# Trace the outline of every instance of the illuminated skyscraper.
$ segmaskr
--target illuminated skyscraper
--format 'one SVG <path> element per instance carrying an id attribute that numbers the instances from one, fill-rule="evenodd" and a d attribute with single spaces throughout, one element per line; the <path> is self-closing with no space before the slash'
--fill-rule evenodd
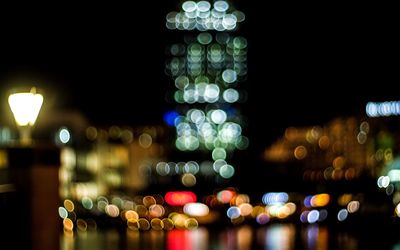
<path id="1" fill-rule="evenodd" d="M 218 182 L 228 182 L 235 174 L 234 151 L 247 148 L 249 142 L 247 137 L 241 133 L 245 125 L 240 110 L 240 103 L 245 101 L 245 96 L 240 84 L 246 80 L 247 72 L 247 40 L 243 37 L 236 34 L 239 24 L 245 20 L 245 14 L 235 9 L 226 1 L 216 1 L 212 2 L 204 1 L 186 1 L 182 3 L 180 12 L 169 12 L 166 17 L 166 27 L 177 34 L 176 38 L 182 36 L 183 41 L 169 45 L 167 51 L 166 73 L 172 78 L 175 88 L 170 98 L 176 104 L 175 109 L 166 113 L 164 119 L 169 126 L 174 126 L 176 130 L 176 137 L 174 142 L 177 150 L 195 158 L 187 162 L 172 163 L 177 174 L 182 174 L 182 183 L 186 186 L 191 186 L 195 184 L 197 175 L 214 176 Z M 168 172 L 171 168 L 170 163 L 163 163 L 157 167 L 158 174 L 167 174 L 165 170 L 168 164 Z M 185 179 L 188 175 L 193 181 L 188 184 Z"/>

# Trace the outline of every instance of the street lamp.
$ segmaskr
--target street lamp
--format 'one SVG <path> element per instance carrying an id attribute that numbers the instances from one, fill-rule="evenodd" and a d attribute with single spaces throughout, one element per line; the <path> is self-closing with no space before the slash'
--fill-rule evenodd
<path id="1" fill-rule="evenodd" d="M 23 145 L 29 145 L 32 143 L 31 132 L 32 126 L 34 125 L 41 108 L 43 101 L 43 95 L 36 92 L 36 88 L 32 87 L 29 92 L 20 92 L 14 93 L 9 95 L 8 100 L 11 110 L 13 114 L 19 130 L 20 134 L 20 143 Z"/>

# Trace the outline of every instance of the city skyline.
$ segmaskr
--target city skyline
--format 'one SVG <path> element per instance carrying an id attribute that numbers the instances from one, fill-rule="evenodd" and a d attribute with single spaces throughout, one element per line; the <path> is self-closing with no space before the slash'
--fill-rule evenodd
<path id="1" fill-rule="evenodd" d="M 181 1 L 140 1 L 123 4 L 41 5 L 37 3 L 4 8 L 0 22 L 0 217 L 5 229 L 3 245 L 26 248 L 73 249 L 106 247 L 125 249 L 285 248 L 289 249 L 390 247 L 394 249 L 400 246 L 397 235 L 400 213 L 400 182 L 399 131 L 400 97 L 394 87 L 398 79 L 396 64 L 399 52 L 394 19 L 387 7 L 383 12 L 377 5 L 355 4 L 338 5 L 328 4 L 298 5 L 257 0 L 244 2 L 239 0 Z M 9 95 L 23 88 L 31 93 Z"/>
<path id="2" fill-rule="evenodd" d="M 374 18 L 365 20 L 366 12 L 335 8 L 319 12 L 310 11 L 303 7 L 270 5 L 261 1 L 249 5 L 232 0 L 232 4 L 247 15 L 240 32 L 248 39 L 248 79 L 241 86 L 247 93 L 247 100 L 242 106 L 251 131 L 255 131 L 267 142 L 271 142 L 284 131 L 287 126 L 322 124 L 337 116 L 364 115 L 366 102 L 373 101 L 397 100 L 397 94 L 388 87 L 396 81 L 394 66 L 387 60 L 398 53 L 394 48 L 389 16 L 378 15 Z M 93 123 L 139 125 L 162 123 L 163 113 L 171 108 L 165 96 L 172 83 L 164 72 L 166 58 L 165 47 L 175 39 L 177 34 L 169 34 L 165 26 L 165 16 L 170 10 L 178 9 L 179 3 L 163 3 L 155 8 L 149 3 L 139 2 L 137 8 L 148 12 L 148 18 L 135 18 L 130 11 L 115 7 L 97 6 L 99 11 L 90 11 L 84 7 L 79 12 L 70 7 L 50 13 L 40 13 L 39 17 L 32 19 L 27 10 L 13 9 L 9 13 L 19 13 L 4 32 L 4 44 L 1 49 L 3 61 L 0 71 L 1 106 L 6 106 L 5 97 L 8 90 L 19 85 L 37 85 L 45 90 L 47 97 L 60 110 L 78 109 Z"/>

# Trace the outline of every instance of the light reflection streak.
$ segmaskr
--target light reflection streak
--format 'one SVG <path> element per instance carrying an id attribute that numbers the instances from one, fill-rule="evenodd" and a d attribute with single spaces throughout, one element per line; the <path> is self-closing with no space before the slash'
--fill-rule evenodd
<path id="1" fill-rule="evenodd" d="M 294 249 L 295 243 L 295 236 L 296 230 L 294 226 L 295 225 L 285 224 L 273 224 L 266 230 L 266 234 L 264 240 L 264 249 Z"/>
<path id="2" fill-rule="evenodd" d="M 250 226 L 247 225 L 242 227 L 237 230 L 237 249 L 243 250 L 252 249 L 251 247 L 253 239 L 253 234 L 252 230 Z"/>
<path id="3" fill-rule="evenodd" d="M 199 228 L 194 230 L 183 230 L 175 229 L 167 232 L 166 239 L 166 249 L 171 250 L 204 250 L 209 249 L 208 246 L 209 239 L 208 232 L 205 228 Z"/>
<path id="4" fill-rule="evenodd" d="M 303 241 L 306 245 L 306 249 L 319 249 L 324 250 L 329 249 L 329 240 L 328 229 L 324 226 L 320 226 L 316 224 L 314 224 L 306 227 L 303 236 Z"/>

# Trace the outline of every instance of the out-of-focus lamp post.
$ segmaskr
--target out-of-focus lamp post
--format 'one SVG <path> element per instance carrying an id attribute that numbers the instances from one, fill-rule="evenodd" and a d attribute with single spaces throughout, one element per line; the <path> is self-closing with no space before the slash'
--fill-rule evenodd
<path id="1" fill-rule="evenodd" d="M 59 232 L 60 226 L 58 218 L 57 208 L 60 201 L 59 190 L 59 177 L 60 155 L 59 148 L 51 144 L 44 142 L 33 145 L 33 141 L 31 136 L 32 128 L 35 124 L 43 103 L 43 95 L 34 87 L 19 91 L 17 89 L 13 90 L 8 98 L 9 105 L 15 119 L 19 132 L 19 145 L 11 145 L 6 148 L 7 160 L 7 177 L 6 181 L 12 185 L 13 191 L 9 193 L 9 200 L 6 212 L 10 211 L 4 218 L 0 216 L 0 221 L 5 220 L 7 225 L 21 225 L 21 226 L 9 227 L 5 241 L 13 244 L 16 249 L 59 249 L 60 245 L 59 238 Z M 19 240 L 16 242 L 11 240 L 11 235 L 18 235 Z"/>
<path id="2" fill-rule="evenodd" d="M 20 141 L 21 145 L 30 145 L 32 142 L 31 134 L 31 130 L 34 125 L 43 103 L 43 95 L 36 92 L 36 87 L 32 87 L 29 92 L 19 92 L 10 94 L 8 100 L 11 110 L 13 114 L 19 130 L 20 136 Z"/>

